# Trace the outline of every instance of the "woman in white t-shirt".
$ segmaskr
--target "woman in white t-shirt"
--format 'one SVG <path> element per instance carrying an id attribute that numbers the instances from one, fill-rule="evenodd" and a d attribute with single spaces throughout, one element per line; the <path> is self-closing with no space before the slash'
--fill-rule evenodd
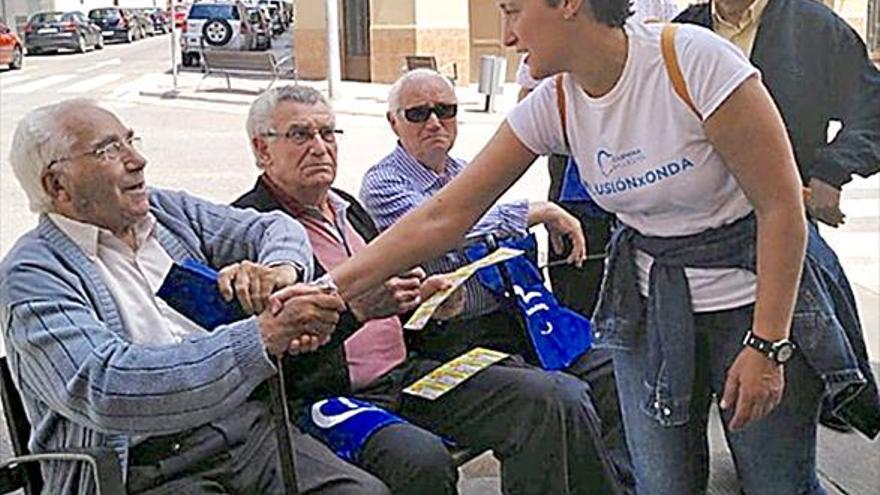
<path id="1" fill-rule="evenodd" d="M 840 337 L 842 331 L 821 303 L 809 259 L 800 288 L 807 233 L 799 179 L 783 123 L 757 72 L 734 46 L 705 29 L 681 25 L 672 39 L 673 58 L 664 57 L 661 41 L 663 26 L 628 22 L 628 0 L 509 0 L 500 2 L 506 19 L 506 45 L 528 52 L 532 76 L 538 79 L 562 72 L 563 77 L 547 79 L 513 110 L 487 145 L 458 178 L 349 261 L 329 273 L 345 298 L 357 295 L 391 275 L 448 250 L 540 154 L 571 153 L 594 200 L 624 223 L 613 239 L 606 281 L 594 321 L 594 343 L 614 349 L 615 371 L 639 493 L 667 495 L 701 493 L 706 489 L 708 466 L 706 423 L 711 401 L 718 399 L 743 491 L 748 494 L 823 494 L 815 473 L 816 414 L 824 389 L 858 382 L 861 377 Z M 671 79 L 680 74 L 686 92 L 680 95 Z M 800 347 L 796 352 L 788 338 L 790 329 Z"/>

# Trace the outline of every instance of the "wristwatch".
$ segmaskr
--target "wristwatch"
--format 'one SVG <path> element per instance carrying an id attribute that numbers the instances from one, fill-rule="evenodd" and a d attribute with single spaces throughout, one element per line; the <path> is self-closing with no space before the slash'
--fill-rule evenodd
<path id="1" fill-rule="evenodd" d="M 785 364 L 794 354 L 796 347 L 794 343 L 787 339 L 783 339 L 776 341 L 770 341 L 762 338 L 749 331 L 746 335 L 743 341 L 743 345 L 755 349 L 777 364 Z"/>

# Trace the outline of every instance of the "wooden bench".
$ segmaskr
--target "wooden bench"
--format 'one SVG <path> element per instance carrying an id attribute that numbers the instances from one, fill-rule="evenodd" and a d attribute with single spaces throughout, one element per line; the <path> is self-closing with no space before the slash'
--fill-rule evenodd
<path id="1" fill-rule="evenodd" d="M 405 56 L 406 62 L 406 70 L 408 71 L 416 69 L 428 69 L 443 73 L 451 68 L 451 75 L 445 74 L 454 85 L 458 78 L 457 64 L 453 61 L 438 67 L 437 61 L 435 56 L 415 55 Z"/>
<path id="2" fill-rule="evenodd" d="M 293 60 L 291 56 L 286 56 L 277 61 L 273 53 L 267 52 L 234 51 L 228 50 L 208 50 L 202 50 L 202 57 L 205 73 L 202 80 L 213 74 L 221 74 L 225 76 L 227 84 L 227 89 L 231 89 L 230 74 L 255 75 L 267 75 L 271 77 L 271 81 L 265 89 L 269 89 L 280 76 L 292 73 L 296 82 L 297 76 L 295 64 L 291 63 L 292 69 L 285 70 L 283 66 L 289 61 Z"/>

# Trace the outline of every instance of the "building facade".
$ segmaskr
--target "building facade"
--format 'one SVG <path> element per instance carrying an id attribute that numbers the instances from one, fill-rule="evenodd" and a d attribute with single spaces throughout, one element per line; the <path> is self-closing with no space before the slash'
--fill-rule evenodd
<path id="1" fill-rule="evenodd" d="M 433 55 L 443 72 L 451 76 L 451 66 L 456 65 L 459 84 L 468 84 L 478 79 L 479 61 L 481 55 L 499 55 L 507 58 L 508 79 L 512 80 L 517 63 L 517 54 L 502 44 L 502 17 L 496 0 L 339 0 L 340 49 L 343 79 L 382 82 L 393 82 L 404 68 L 406 55 Z M 293 34 L 294 53 L 301 77 L 308 79 L 323 79 L 327 77 L 326 0 L 296 0 L 296 23 Z M 824 0 L 861 33 L 875 50 L 880 50 L 880 0 Z M 683 8 L 689 0 L 675 0 Z"/>
<path id="2" fill-rule="evenodd" d="M 340 49 L 343 79 L 382 82 L 392 82 L 400 75 L 407 55 L 433 55 L 443 72 L 452 75 L 453 63 L 458 73 L 457 83 L 464 84 L 476 80 L 480 55 L 503 55 L 511 58 L 508 64 L 511 75 L 515 67 L 516 54 L 501 44 L 501 16 L 495 0 L 339 0 Z M 326 2 L 322 0 L 296 0 L 296 22 L 293 34 L 294 53 L 300 76 L 309 79 L 324 79 L 327 74 Z"/>

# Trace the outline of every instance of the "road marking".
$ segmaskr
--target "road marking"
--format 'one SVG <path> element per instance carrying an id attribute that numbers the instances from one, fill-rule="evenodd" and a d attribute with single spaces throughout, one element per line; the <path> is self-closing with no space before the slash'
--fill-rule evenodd
<path id="1" fill-rule="evenodd" d="M 121 65 L 121 58 L 114 58 L 105 61 L 99 62 L 87 67 L 82 68 L 77 70 L 78 73 L 84 73 L 91 72 L 98 69 L 109 66 Z"/>
<path id="2" fill-rule="evenodd" d="M 15 74 L 17 75 L 5 75 L 2 77 L 0 77 L 0 87 L 7 88 L 12 85 L 20 83 L 31 78 L 31 76 L 29 75 Z"/>
<path id="3" fill-rule="evenodd" d="M 35 81 L 16 86 L 13 88 L 5 91 L 6 93 L 13 94 L 25 94 L 44 89 L 76 77 L 72 74 L 64 74 L 62 75 L 57 75 L 48 77 Z"/>
<path id="4" fill-rule="evenodd" d="M 88 92 L 105 85 L 113 82 L 123 77 L 123 75 L 118 73 L 107 73 L 83 80 L 60 90 L 59 93 L 63 93 L 67 94 L 72 93 L 83 93 Z"/>
<path id="5" fill-rule="evenodd" d="M 110 97 L 114 99 L 120 99 L 132 94 L 136 94 L 141 89 L 146 86 L 152 86 L 157 79 L 161 79 L 161 75 L 155 74 L 146 74 L 134 80 L 118 85 L 111 93 Z"/>

